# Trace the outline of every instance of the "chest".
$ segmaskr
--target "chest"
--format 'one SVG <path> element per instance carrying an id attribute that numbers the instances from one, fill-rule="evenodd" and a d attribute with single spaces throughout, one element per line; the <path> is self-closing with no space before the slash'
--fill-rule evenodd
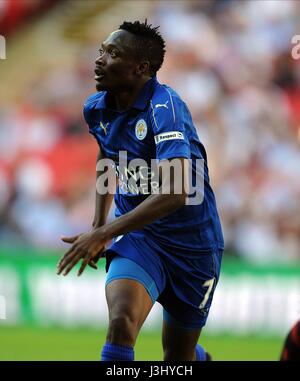
<path id="1" fill-rule="evenodd" d="M 117 113 L 106 110 L 97 110 L 94 120 L 93 129 L 99 144 L 107 157 L 117 162 L 121 151 L 125 151 L 129 160 L 141 158 L 147 161 L 155 157 L 155 145 L 150 115 L 147 111 L 138 113 L 134 110 L 124 113 Z"/>

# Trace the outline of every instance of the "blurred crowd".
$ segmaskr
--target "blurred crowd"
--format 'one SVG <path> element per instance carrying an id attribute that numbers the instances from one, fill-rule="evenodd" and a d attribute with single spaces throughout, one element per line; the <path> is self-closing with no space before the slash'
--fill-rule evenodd
<path id="1" fill-rule="evenodd" d="M 152 24 L 158 25 L 167 43 L 167 52 L 164 65 L 158 75 L 159 81 L 173 87 L 188 105 L 200 138 L 207 150 L 211 178 L 221 216 L 227 251 L 254 261 L 280 261 L 300 259 L 300 62 L 291 57 L 291 37 L 300 33 L 300 4 L 296 1 L 252 1 L 204 0 L 198 1 L 170 1 L 155 1 L 151 3 L 151 14 L 146 15 Z M 94 211 L 96 144 L 89 135 L 82 116 L 82 105 L 88 94 L 94 92 L 93 69 L 99 42 L 94 39 L 83 46 L 75 64 L 67 67 L 50 65 L 44 76 L 31 84 L 21 101 L 0 107 L 0 243 L 28 244 L 40 247 L 59 247 L 59 235 L 76 233 L 90 229 Z M 119 25 L 108 25 L 108 33 Z"/>
<path id="2" fill-rule="evenodd" d="M 0 0 L 0 29 L 1 33 L 7 37 L 12 33 L 14 33 L 17 29 L 21 28 L 24 24 L 32 19 L 36 16 L 40 16 L 42 12 L 46 11 L 54 5 L 57 0 Z"/>

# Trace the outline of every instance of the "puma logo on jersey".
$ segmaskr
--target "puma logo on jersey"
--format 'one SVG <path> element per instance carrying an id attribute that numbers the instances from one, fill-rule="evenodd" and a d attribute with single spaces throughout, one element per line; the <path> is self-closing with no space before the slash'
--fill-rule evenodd
<path id="1" fill-rule="evenodd" d="M 168 101 L 163 104 L 156 104 L 155 107 L 156 108 L 160 107 L 164 107 L 168 109 L 168 106 L 167 105 L 169 101 Z"/>
<path id="2" fill-rule="evenodd" d="M 105 135 L 107 135 L 107 128 L 109 124 L 110 123 L 107 123 L 104 125 L 101 120 L 100 125 L 100 126 L 104 131 Z"/>

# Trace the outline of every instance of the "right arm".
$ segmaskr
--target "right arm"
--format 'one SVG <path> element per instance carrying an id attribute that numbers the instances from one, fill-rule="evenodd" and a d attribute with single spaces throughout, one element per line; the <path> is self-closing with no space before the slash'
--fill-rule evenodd
<path id="1" fill-rule="evenodd" d="M 97 156 L 96 169 L 96 181 L 95 204 L 95 208 L 94 217 L 92 225 L 92 229 L 94 230 L 106 224 L 107 217 L 109 213 L 112 203 L 114 196 L 116 186 L 116 182 L 112 181 L 108 181 L 111 186 L 108 190 L 108 192 L 104 192 L 104 189 L 99 189 L 98 182 L 99 177 L 107 172 L 103 170 L 99 170 L 98 165 L 97 165 L 99 161 L 105 158 L 99 146 L 99 151 Z M 96 264 L 102 254 L 100 252 L 99 255 L 95 258 L 89 262 L 89 265 L 95 269 L 98 269 Z M 107 171 L 109 171 L 108 175 L 111 179 L 116 180 L 116 176 L 113 168 L 107 168 Z"/>
<path id="2" fill-rule="evenodd" d="M 108 189 L 108 193 L 98 187 L 98 180 L 100 176 L 106 173 L 106 171 L 98 170 L 98 167 L 96 170 L 96 186 L 95 207 L 95 211 L 93 223 L 92 222 L 93 230 L 106 224 L 107 217 L 113 201 L 115 190 L 115 182 L 110 180 L 108 184 L 113 185 Z M 109 171 L 108 175 L 115 180 L 115 174 L 113 168 L 108 168 L 107 171 Z M 101 152 L 100 148 L 97 157 L 97 164 L 100 159 L 104 159 L 103 153 Z"/>

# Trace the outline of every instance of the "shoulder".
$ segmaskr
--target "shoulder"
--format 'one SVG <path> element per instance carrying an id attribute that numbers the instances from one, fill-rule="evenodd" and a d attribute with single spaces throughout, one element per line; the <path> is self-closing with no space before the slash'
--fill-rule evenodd
<path id="1" fill-rule="evenodd" d="M 166 103 L 167 102 L 180 102 L 184 103 L 180 96 L 178 94 L 174 89 L 169 86 L 165 84 L 157 83 L 157 85 L 153 94 L 152 99 L 151 99 L 153 103 L 162 102 Z"/>
<path id="2" fill-rule="evenodd" d="M 175 90 L 166 84 L 162 84 L 158 83 L 152 96 L 150 103 L 152 111 L 155 116 L 164 115 L 164 116 L 168 115 L 174 119 L 174 123 L 177 117 L 181 115 L 183 110 L 187 110 L 187 107 L 185 103 Z"/>
<path id="3" fill-rule="evenodd" d="M 97 92 L 92 94 L 87 97 L 84 103 L 84 109 L 91 109 L 95 107 L 100 100 L 104 97 L 105 93 L 105 92 L 101 91 L 103 92 Z"/>
<path id="4" fill-rule="evenodd" d="M 92 114 L 93 110 L 97 107 L 98 103 L 102 100 L 105 94 L 105 92 L 96 92 L 98 93 L 94 93 L 87 97 L 87 98 L 84 103 L 83 108 L 83 114 L 86 121 L 88 123 Z"/>

